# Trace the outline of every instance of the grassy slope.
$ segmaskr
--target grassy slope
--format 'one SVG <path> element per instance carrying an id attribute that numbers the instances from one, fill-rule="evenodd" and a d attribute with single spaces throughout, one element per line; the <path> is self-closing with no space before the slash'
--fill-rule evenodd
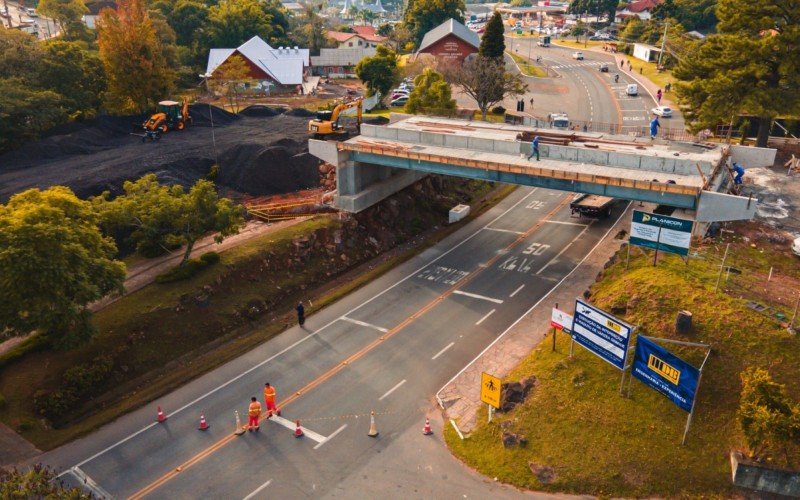
<path id="1" fill-rule="evenodd" d="M 547 75 L 545 71 L 539 67 L 535 65 L 528 62 L 527 58 L 509 52 L 508 53 L 517 64 L 521 71 L 525 76 L 534 77 L 546 77 Z"/>
<path id="2" fill-rule="evenodd" d="M 626 272 L 622 261 L 607 270 L 604 279 L 591 288 L 594 302 L 607 310 L 613 305 L 623 305 L 635 295 L 639 302 L 622 317 L 650 336 L 676 338 L 674 323 L 676 312 L 686 308 L 694 313 L 694 331 L 686 340 L 713 344 L 714 349 L 701 380 L 695 415 L 686 446 L 679 446 L 687 415 L 662 396 L 634 380 L 630 400 L 619 395 L 620 373 L 576 344 L 574 358 L 570 361 L 568 336 L 560 334 L 556 353 L 551 352 L 551 338 L 547 338 L 508 376 L 511 381 L 535 374 L 541 382 L 524 405 L 475 431 L 467 440 L 461 441 L 449 427 L 445 436 L 454 453 L 488 476 L 526 488 L 607 496 L 729 496 L 732 492 L 728 451 L 743 447 L 743 440 L 735 416 L 740 389 L 739 373 L 747 366 L 767 366 L 775 379 L 783 383 L 795 398 L 800 398 L 800 340 L 788 334 L 776 319 L 762 315 L 745 307 L 748 283 L 761 281 L 772 264 L 784 278 L 798 279 L 798 268 L 790 255 L 765 253 L 741 243 L 732 248 L 731 263 L 745 271 L 738 279 L 727 283 L 729 294 L 712 292 L 723 247 L 701 249 L 701 259 L 693 259 L 688 267 L 676 256 L 668 256 L 654 269 L 651 258 L 634 249 L 630 270 Z M 524 434 L 530 442 L 526 448 L 505 449 L 500 442 L 501 421 L 510 421 L 510 431 Z M 558 478 L 550 484 L 541 484 L 529 468 L 529 463 L 553 467 Z M 668 347 L 698 367 L 704 354 L 700 349 Z"/>

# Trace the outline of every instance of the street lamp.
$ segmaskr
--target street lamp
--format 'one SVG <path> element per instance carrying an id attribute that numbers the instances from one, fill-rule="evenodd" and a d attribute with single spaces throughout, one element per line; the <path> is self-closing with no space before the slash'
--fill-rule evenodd
<path id="1" fill-rule="evenodd" d="M 208 104 L 209 110 L 209 116 L 211 125 L 212 145 L 215 159 L 215 163 L 219 169 L 219 166 L 218 156 L 215 138 L 215 134 L 213 118 L 213 109 L 210 100 Z M 208 92 L 208 80 L 212 75 L 212 73 L 206 73 L 204 74 L 200 74 L 199 76 L 204 79 L 206 86 Z"/>

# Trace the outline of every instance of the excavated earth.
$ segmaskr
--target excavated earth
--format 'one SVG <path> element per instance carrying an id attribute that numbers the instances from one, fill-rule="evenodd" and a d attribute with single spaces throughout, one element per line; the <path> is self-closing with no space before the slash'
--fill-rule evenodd
<path id="1" fill-rule="evenodd" d="M 0 203 L 5 203 L 14 194 L 29 188 L 45 188 L 55 185 L 67 185 L 80 197 L 88 197 L 108 190 L 115 194 L 121 192 L 123 181 L 136 179 L 147 173 L 156 173 L 161 181 L 189 186 L 197 180 L 207 176 L 213 164 L 219 164 L 219 172 L 215 179 L 218 186 L 228 195 L 243 194 L 257 196 L 291 192 L 319 185 L 319 160 L 307 153 L 307 122 L 314 114 L 304 109 L 289 110 L 259 106 L 250 107 L 235 115 L 216 107 L 201 104 L 190 107 L 194 123 L 184 131 L 167 132 L 158 142 L 141 142 L 143 116 L 112 117 L 106 116 L 80 123 L 73 123 L 53 129 L 42 139 L 0 156 Z"/>

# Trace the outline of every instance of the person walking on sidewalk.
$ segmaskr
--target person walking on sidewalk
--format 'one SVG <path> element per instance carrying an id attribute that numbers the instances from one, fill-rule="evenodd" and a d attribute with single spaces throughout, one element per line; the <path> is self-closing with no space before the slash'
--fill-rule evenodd
<path id="1" fill-rule="evenodd" d="M 659 88 L 656 93 L 657 103 L 660 104 L 663 94 L 662 95 L 662 90 Z"/>
<path id="2" fill-rule="evenodd" d="M 255 396 L 251 398 L 251 402 L 249 406 L 248 414 L 249 418 L 248 423 L 248 431 L 259 431 L 259 419 L 261 412 L 261 406 L 256 397 Z"/>
<path id="3" fill-rule="evenodd" d="M 537 134 L 532 141 L 531 146 L 531 153 L 528 157 L 527 159 L 530 160 L 535 154 L 536 158 L 536 161 L 540 161 L 539 152 L 539 137 Z"/>
<path id="4" fill-rule="evenodd" d="M 296 308 L 298 318 L 298 322 L 300 326 L 303 326 L 305 321 L 304 311 L 304 307 L 302 303 L 303 302 L 299 302 Z"/>
<path id="5" fill-rule="evenodd" d="M 264 395 L 265 405 L 268 412 L 267 418 L 271 418 L 273 414 L 273 410 L 280 417 L 280 412 L 276 405 L 276 390 L 267 381 L 264 388 Z"/>

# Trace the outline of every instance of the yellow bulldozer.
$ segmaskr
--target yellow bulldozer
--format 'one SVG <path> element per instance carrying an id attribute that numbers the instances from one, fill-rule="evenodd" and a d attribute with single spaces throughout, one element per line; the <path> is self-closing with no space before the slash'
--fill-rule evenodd
<path id="1" fill-rule="evenodd" d="M 349 134 L 343 123 L 340 123 L 340 119 L 343 112 L 355 108 L 357 119 L 356 131 L 359 132 L 362 121 L 363 98 L 352 100 L 338 104 L 333 110 L 329 110 L 319 111 L 316 118 L 309 121 L 308 127 L 308 131 L 316 139 L 325 139 L 330 137 L 344 138 Z"/>
<path id="2" fill-rule="evenodd" d="M 192 119 L 189 113 L 189 108 L 188 99 L 184 97 L 182 103 L 169 100 L 159 102 L 159 111 L 143 122 L 143 128 L 146 134 L 143 138 L 143 141 L 149 138 L 152 140 L 157 139 L 160 134 L 165 133 L 170 130 L 183 130 L 187 125 L 191 124 Z"/>

